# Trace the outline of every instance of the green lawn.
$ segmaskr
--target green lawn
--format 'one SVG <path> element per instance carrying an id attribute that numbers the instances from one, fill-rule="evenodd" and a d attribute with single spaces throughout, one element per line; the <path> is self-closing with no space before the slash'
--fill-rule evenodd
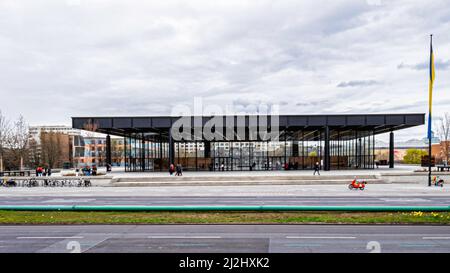
<path id="1" fill-rule="evenodd" d="M 381 223 L 388 224 L 442 224 L 446 225 L 450 224 L 450 212 L 362 212 L 75 212 L 65 211 L 61 212 L 53 211 L 49 212 L 29 211 L 0 211 L 0 224 L 210 224 L 238 224 L 243 223 L 248 224 L 273 223 L 280 224 L 313 223 L 369 224 Z"/>

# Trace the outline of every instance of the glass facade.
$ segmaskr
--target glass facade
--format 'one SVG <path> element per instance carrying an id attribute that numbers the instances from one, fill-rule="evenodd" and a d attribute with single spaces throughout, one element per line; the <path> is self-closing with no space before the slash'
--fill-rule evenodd
<path id="1" fill-rule="evenodd" d="M 160 141 L 150 140 L 143 138 L 139 138 L 139 136 L 124 137 L 124 140 L 125 170 L 128 171 L 161 171 L 168 168 L 169 164 L 168 156 L 169 146 L 167 142 Z"/>
<path id="2" fill-rule="evenodd" d="M 177 164 L 181 164 L 184 170 L 207 171 L 230 171 L 273 170 L 290 169 L 294 170 L 313 169 L 316 162 L 333 170 L 346 169 L 370 169 L 375 167 L 375 135 L 373 131 L 355 130 L 342 130 L 330 128 L 328 132 L 324 129 L 287 131 L 281 132 L 279 141 L 195 141 L 185 142 L 169 141 L 167 136 L 155 134 L 134 134 L 124 137 L 125 171 L 166 171 L 170 163 Z M 173 160 L 170 162 L 170 154 L 171 144 L 173 151 Z"/>

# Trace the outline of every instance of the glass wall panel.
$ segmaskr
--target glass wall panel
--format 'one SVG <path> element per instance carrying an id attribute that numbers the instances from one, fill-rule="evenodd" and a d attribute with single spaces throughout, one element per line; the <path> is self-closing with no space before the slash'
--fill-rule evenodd
<path id="1" fill-rule="evenodd" d="M 184 170 L 193 171 L 238 171 L 281 170 L 285 169 L 294 170 L 313 169 L 316 162 L 323 166 L 324 162 L 324 156 L 325 138 L 324 129 L 317 128 L 304 131 L 289 132 L 286 137 L 277 141 L 226 141 L 212 142 L 196 141 L 174 142 L 174 164 L 181 164 Z M 375 137 L 372 131 L 368 131 L 330 128 L 329 146 L 330 150 L 330 170 L 349 169 L 367 169 L 374 168 L 374 149 Z M 144 134 L 133 134 L 124 138 L 125 171 L 167 171 L 169 163 L 169 144 L 166 137 L 154 134 L 151 138 L 146 138 Z"/>

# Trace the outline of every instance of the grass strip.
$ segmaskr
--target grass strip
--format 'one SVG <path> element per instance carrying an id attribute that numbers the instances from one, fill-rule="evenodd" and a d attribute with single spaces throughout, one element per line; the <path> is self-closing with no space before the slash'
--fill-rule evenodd
<path id="1" fill-rule="evenodd" d="M 236 211 L 230 212 L 110 212 L 103 212 L 88 211 L 84 212 L 76 211 L 0 211 L 0 224 L 304 224 L 313 223 L 336 224 L 433 224 L 450 225 L 450 212 L 341 212 L 337 211 L 321 212 L 243 212 Z"/>

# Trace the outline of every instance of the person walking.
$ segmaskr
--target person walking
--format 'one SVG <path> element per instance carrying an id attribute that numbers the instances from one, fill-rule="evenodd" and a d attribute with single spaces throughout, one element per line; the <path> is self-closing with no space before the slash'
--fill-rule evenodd
<path id="1" fill-rule="evenodd" d="M 90 176 L 91 172 L 91 171 L 90 167 L 86 165 L 83 170 L 84 175 L 86 176 Z"/>
<path id="2" fill-rule="evenodd" d="M 170 176 L 172 176 L 175 170 L 175 168 L 174 164 L 170 164 L 169 168 L 169 172 Z"/>
<path id="3" fill-rule="evenodd" d="M 51 168 L 49 166 L 47 169 L 47 176 L 51 176 L 52 172 Z"/>
<path id="4" fill-rule="evenodd" d="M 37 170 L 37 174 L 40 178 L 41 177 L 43 172 L 43 168 L 40 166 L 38 166 Z"/>
<path id="5" fill-rule="evenodd" d="M 177 164 L 176 169 L 176 176 L 182 176 L 182 168 L 181 164 Z"/>
<path id="6" fill-rule="evenodd" d="M 313 175 L 315 175 L 317 171 L 318 175 L 320 175 L 319 169 L 320 171 L 320 166 L 319 162 L 316 162 L 314 166 L 314 171 Z"/>

